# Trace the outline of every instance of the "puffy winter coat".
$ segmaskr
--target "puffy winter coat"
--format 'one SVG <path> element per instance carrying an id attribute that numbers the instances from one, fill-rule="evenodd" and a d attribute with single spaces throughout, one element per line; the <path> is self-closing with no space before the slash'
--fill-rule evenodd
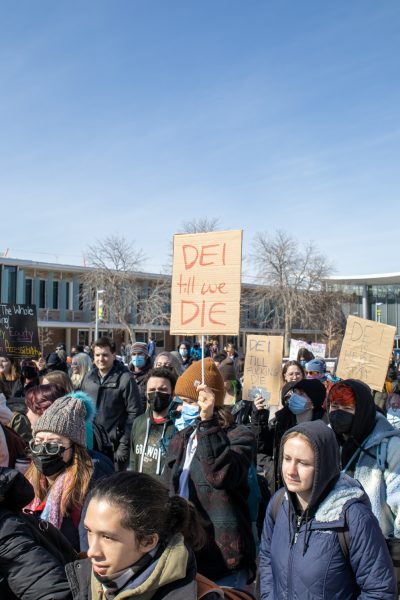
<path id="1" fill-rule="evenodd" d="M 32 499 L 34 494 L 32 486 L 19 472 L 8 468 L 0 468 L 0 496 L 2 500 L 0 504 L 0 596 L 1 600 L 70 600 L 72 597 L 63 565 L 39 543 L 24 520 L 18 515 L 18 511 Z"/>
<path id="2" fill-rule="evenodd" d="M 129 457 L 129 441 L 132 424 L 137 415 L 142 414 L 143 410 L 138 388 L 132 375 L 126 367 L 116 359 L 112 368 L 101 382 L 96 366 L 86 375 L 81 386 L 81 390 L 89 394 L 95 402 L 96 410 L 95 422 L 103 426 L 109 436 L 110 440 L 114 445 L 115 451 L 120 446 L 125 448 L 126 456 Z"/>
<path id="3" fill-rule="evenodd" d="M 359 483 L 342 473 L 335 487 L 320 505 L 314 517 L 307 524 L 303 522 L 294 541 L 293 528 L 289 528 L 289 504 L 286 496 L 274 522 L 271 513 L 274 497 L 269 504 L 261 542 L 260 561 L 261 600 L 330 600 L 334 599 L 347 600 L 359 599 L 392 600 L 397 599 L 396 588 L 391 560 L 377 521 L 371 511 L 369 500 Z M 349 535 L 349 560 L 346 560 L 337 533 L 345 527 L 345 511 Z"/>

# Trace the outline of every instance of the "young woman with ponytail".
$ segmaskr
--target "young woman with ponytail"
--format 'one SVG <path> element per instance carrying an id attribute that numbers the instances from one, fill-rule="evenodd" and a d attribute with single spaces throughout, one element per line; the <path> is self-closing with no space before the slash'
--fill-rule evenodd
<path id="1" fill-rule="evenodd" d="M 147 474 L 131 472 L 120 472 L 98 482 L 91 493 L 84 522 L 87 531 L 89 546 L 86 559 L 67 565 L 67 573 L 74 599 L 85 597 L 95 599 L 102 598 L 148 600 L 197 600 L 196 565 L 192 549 L 197 549 L 205 543 L 205 534 L 192 504 L 178 496 L 169 497 L 168 491 L 162 483 Z M 220 596 L 207 596 L 207 600 L 214 600 Z"/>

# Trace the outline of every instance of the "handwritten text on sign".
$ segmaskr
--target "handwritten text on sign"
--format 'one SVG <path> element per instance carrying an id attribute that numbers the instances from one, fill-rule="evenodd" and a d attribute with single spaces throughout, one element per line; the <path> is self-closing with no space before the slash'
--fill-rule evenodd
<path id="1" fill-rule="evenodd" d="M 339 358 L 336 374 L 343 379 L 352 378 L 359 379 L 377 391 L 382 391 L 384 384 L 392 351 L 395 332 L 395 327 L 349 315 L 347 321 L 346 330 Z"/>
<path id="2" fill-rule="evenodd" d="M 237 335 L 239 331 L 241 277 L 242 231 L 227 231 L 206 233 L 178 235 L 174 235 L 174 256 L 171 301 L 171 334 L 224 334 Z"/>
<path id="3" fill-rule="evenodd" d="M 0 354 L 5 355 L 11 358 L 37 358 L 41 353 L 39 345 L 37 322 L 36 309 L 36 305 L 14 304 L 0 304 Z"/>
<path id="4" fill-rule="evenodd" d="M 278 405 L 280 401 L 281 375 L 282 369 L 283 341 L 283 336 L 267 336 L 247 335 L 247 341 L 244 372 L 244 378 L 243 399 L 248 399 L 248 393 L 251 388 L 256 387 L 264 388 L 271 394 L 270 401 L 270 405 Z"/>

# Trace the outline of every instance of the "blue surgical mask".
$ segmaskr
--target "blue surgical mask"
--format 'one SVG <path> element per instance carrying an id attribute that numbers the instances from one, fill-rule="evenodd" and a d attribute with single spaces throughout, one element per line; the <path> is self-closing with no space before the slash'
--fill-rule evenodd
<path id="1" fill-rule="evenodd" d="M 180 431 L 185 428 L 189 426 L 194 424 L 196 420 L 200 415 L 200 409 L 197 405 L 193 405 L 187 404 L 184 401 L 182 405 L 182 410 L 179 416 L 175 421 L 175 427 Z"/>
<path id="2" fill-rule="evenodd" d="M 307 399 L 302 396 L 298 394 L 293 393 L 290 397 L 288 401 L 288 406 L 290 411 L 295 415 L 304 413 L 307 402 Z"/>
<path id="3" fill-rule="evenodd" d="M 301 366 L 304 368 L 306 364 L 307 361 L 305 360 L 301 360 L 299 361 Z"/>
<path id="4" fill-rule="evenodd" d="M 179 353 L 183 359 L 184 358 L 187 357 L 188 353 L 188 350 L 186 349 L 179 349 Z"/>
<path id="5" fill-rule="evenodd" d="M 133 355 L 131 359 L 131 364 L 136 368 L 142 368 L 145 364 L 146 360 L 144 356 L 142 355 Z"/>

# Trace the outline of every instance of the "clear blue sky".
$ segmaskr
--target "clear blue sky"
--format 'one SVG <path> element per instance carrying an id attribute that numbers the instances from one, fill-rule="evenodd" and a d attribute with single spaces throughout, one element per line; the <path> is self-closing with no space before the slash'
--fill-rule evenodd
<path id="1" fill-rule="evenodd" d="M 115 0 L 56 1 L 4 0 L 0 5 L 0 196 L 2 211 L 1 252 L 10 247 L 10 256 L 80 264 L 87 245 L 103 235 L 121 233 L 147 253 L 146 270 L 157 270 L 165 261 L 171 238 L 185 219 L 217 216 L 225 229 L 244 228 L 245 254 L 249 255 L 254 233 L 281 228 L 302 240 L 313 240 L 335 265 L 337 274 L 400 271 L 398 255 L 400 196 L 400 1 L 340 0 L 331 3 L 318 0 Z"/>

